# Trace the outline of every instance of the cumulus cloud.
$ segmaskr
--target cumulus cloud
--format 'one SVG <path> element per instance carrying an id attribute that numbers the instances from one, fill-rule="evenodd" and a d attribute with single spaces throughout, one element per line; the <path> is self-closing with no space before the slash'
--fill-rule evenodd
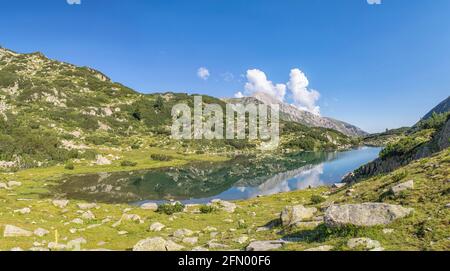
<path id="1" fill-rule="evenodd" d="M 367 0 L 367 3 L 370 5 L 380 5 L 381 4 L 381 0 Z"/>
<path id="2" fill-rule="evenodd" d="M 81 0 L 66 0 L 69 5 L 75 5 L 73 4 L 77 5 L 80 5 L 81 4 Z"/>
<path id="3" fill-rule="evenodd" d="M 210 73 L 208 69 L 204 67 L 200 67 L 197 72 L 197 76 L 202 79 L 205 80 L 209 79 Z"/>
<path id="4" fill-rule="evenodd" d="M 319 115 L 320 113 L 320 107 L 316 105 L 316 104 L 320 97 L 320 93 L 315 90 L 308 90 L 309 82 L 305 74 L 301 70 L 297 69 L 292 69 L 290 73 L 290 80 L 287 85 L 289 89 L 292 93 L 292 97 L 296 106 L 301 109 Z"/>
<path id="5" fill-rule="evenodd" d="M 308 88 L 309 82 L 305 74 L 300 69 L 292 69 L 290 73 L 290 81 L 286 84 L 275 84 L 267 78 L 266 74 L 262 71 L 257 69 L 252 70 L 248 70 L 246 75 L 247 81 L 244 93 L 239 91 L 235 95 L 236 98 L 241 98 L 245 96 L 251 96 L 255 93 L 261 92 L 269 95 L 279 101 L 284 102 L 288 89 L 292 97 L 293 105 L 302 110 L 310 112 L 317 115 L 320 115 L 320 107 L 316 104 L 320 98 L 320 92 Z"/>
<path id="6" fill-rule="evenodd" d="M 235 93 L 234 97 L 237 98 L 242 98 L 246 96 L 240 91 L 236 93 Z"/>
<path id="7" fill-rule="evenodd" d="M 284 101 L 286 93 L 286 84 L 274 84 L 272 81 L 268 80 L 266 75 L 263 71 L 256 69 L 252 70 L 248 70 L 246 76 L 248 81 L 245 85 L 245 89 L 246 93 L 252 94 L 258 92 L 263 92 L 280 101 Z"/>

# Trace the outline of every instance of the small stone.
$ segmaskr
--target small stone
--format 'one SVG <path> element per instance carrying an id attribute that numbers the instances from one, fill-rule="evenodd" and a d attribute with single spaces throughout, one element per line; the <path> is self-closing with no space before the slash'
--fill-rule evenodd
<path id="1" fill-rule="evenodd" d="M 76 218 L 72 220 L 71 223 L 76 224 L 82 224 L 85 222 L 83 220 L 79 218 Z"/>
<path id="2" fill-rule="evenodd" d="M 88 210 L 90 209 L 97 208 L 97 204 L 95 203 L 78 203 L 77 205 L 79 209 L 84 210 Z"/>
<path id="3" fill-rule="evenodd" d="M 225 249 L 229 247 L 228 245 L 218 243 L 214 241 L 209 241 L 207 244 L 210 249 Z"/>
<path id="4" fill-rule="evenodd" d="M 309 252 L 324 251 L 330 251 L 335 247 L 328 245 L 324 245 L 322 246 L 316 247 L 304 250 Z"/>
<path id="5" fill-rule="evenodd" d="M 41 228 L 39 228 L 34 231 L 34 235 L 41 237 L 42 237 L 50 233 L 48 230 Z"/>
<path id="6" fill-rule="evenodd" d="M 367 249 L 372 249 L 381 247 L 380 243 L 378 241 L 372 240 L 368 238 L 352 238 L 354 239 L 350 239 L 347 243 L 347 246 L 352 249 L 360 247 Z"/>
<path id="7" fill-rule="evenodd" d="M 7 184 L 0 182 L 0 189 L 8 189 L 8 188 Z"/>
<path id="8" fill-rule="evenodd" d="M 277 249 L 279 249 L 283 246 L 284 242 L 282 241 L 253 241 L 255 242 L 251 242 L 246 248 L 247 251 L 269 251 Z"/>
<path id="9" fill-rule="evenodd" d="M 386 234 L 391 234 L 395 231 L 392 229 L 383 229 L 383 233 Z"/>
<path id="10" fill-rule="evenodd" d="M 448 209 L 450 208 L 450 203 L 449 203 L 444 206 Z"/>
<path id="11" fill-rule="evenodd" d="M 14 210 L 14 213 L 27 214 L 29 214 L 31 211 L 31 209 L 26 207 L 27 208 L 17 209 L 19 210 Z"/>
<path id="12" fill-rule="evenodd" d="M 191 251 L 210 251 L 208 249 L 200 246 L 196 246 L 198 247 L 194 247 Z"/>
<path id="13" fill-rule="evenodd" d="M 6 225 L 4 231 L 3 237 L 28 237 L 32 236 L 33 233 L 31 231 L 25 230 L 21 228 L 11 225 Z"/>
<path id="14" fill-rule="evenodd" d="M 241 236 L 238 238 L 234 239 L 234 242 L 241 244 L 243 244 L 247 242 L 249 238 L 247 237 L 249 236 Z"/>
<path id="15" fill-rule="evenodd" d="M 182 238 L 186 236 L 192 236 L 193 234 L 193 232 L 191 230 L 187 229 L 180 229 L 176 230 L 173 234 L 174 237 L 178 238 Z"/>
<path id="16" fill-rule="evenodd" d="M 206 233 L 210 232 L 214 232 L 217 231 L 217 228 L 209 226 L 208 226 L 206 227 L 202 230 L 202 231 Z"/>
<path id="17" fill-rule="evenodd" d="M 166 228 L 164 227 L 166 226 L 161 223 L 157 222 L 154 223 L 150 225 L 150 230 L 155 232 L 159 232 L 160 231 L 164 228 Z"/>
<path id="18" fill-rule="evenodd" d="M 397 196 L 402 192 L 408 190 L 414 189 L 414 181 L 412 180 L 405 182 L 395 186 L 390 189 L 391 193 L 392 193 L 396 196 Z"/>
<path id="19" fill-rule="evenodd" d="M 129 233 L 126 231 L 120 231 L 119 230 L 118 235 L 126 235 Z"/>
<path id="20" fill-rule="evenodd" d="M 52 204 L 55 206 L 60 208 L 64 208 L 69 204 L 69 200 L 54 200 L 53 199 Z"/>
<path id="21" fill-rule="evenodd" d="M 155 203 L 144 203 L 146 204 L 142 204 L 140 207 L 141 209 L 155 211 L 158 209 L 158 205 Z"/>
<path id="22" fill-rule="evenodd" d="M 15 181 L 9 181 L 7 184 L 9 188 L 21 186 L 22 184 L 21 182 Z"/>
<path id="23" fill-rule="evenodd" d="M 198 238 L 196 237 L 187 237 L 183 239 L 182 242 L 190 245 L 194 245 L 198 242 Z"/>
<path id="24" fill-rule="evenodd" d="M 84 212 L 81 216 L 82 219 L 87 220 L 91 220 L 95 219 L 95 215 L 90 211 L 85 211 L 87 212 Z"/>

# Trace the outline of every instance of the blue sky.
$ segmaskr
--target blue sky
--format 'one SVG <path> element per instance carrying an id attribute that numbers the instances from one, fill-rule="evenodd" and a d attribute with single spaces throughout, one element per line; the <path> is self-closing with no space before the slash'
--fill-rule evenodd
<path id="1" fill-rule="evenodd" d="M 0 13 L 0 45 L 19 52 L 41 51 L 51 58 L 100 69 L 114 80 L 146 93 L 167 91 L 199 93 L 222 97 L 232 97 L 237 91 L 245 92 L 247 70 L 257 69 L 265 74 L 270 82 L 288 85 L 291 69 L 300 69 L 308 79 L 307 94 L 317 89 L 321 99 L 313 101 L 323 115 L 347 121 L 371 132 L 413 124 L 430 109 L 450 94 L 450 0 L 383 0 L 381 5 L 370 5 L 364 0 L 297 0 L 287 1 L 245 0 L 81 0 L 81 5 L 70 5 L 64 0 L 17 0 L 2 2 Z M 199 67 L 204 67 L 210 72 L 207 81 L 197 77 Z M 288 88 L 285 98 L 287 102 L 294 102 Z"/>

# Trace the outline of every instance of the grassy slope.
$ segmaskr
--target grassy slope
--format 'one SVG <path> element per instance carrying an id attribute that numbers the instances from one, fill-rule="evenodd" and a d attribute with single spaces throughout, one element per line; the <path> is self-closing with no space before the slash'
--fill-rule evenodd
<path id="1" fill-rule="evenodd" d="M 282 248 L 288 250 L 301 250 L 325 244 L 333 245 L 337 250 L 346 250 L 345 242 L 352 237 L 367 237 L 380 241 L 383 247 L 389 250 L 450 250 L 450 210 L 444 206 L 450 202 L 450 148 L 434 156 L 417 161 L 388 175 L 375 177 L 361 182 L 350 188 L 355 190 L 350 197 L 346 195 L 347 188 L 334 191 L 328 188 L 321 188 L 275 195 L 237 202 L 238 208 L 232 215 L 221 211 L 208 214 L 181 213 L 171 216 L 156 213 L 124 205 L 99 204 L 100 208 L 92 210 L 97 218 L 82 225 L 64 224 L 79 216 L 75 201 L 71 201 L 66 210 L 58 209 L 51 204 L 50 199 L 38 198 L 37 191 L 45 192 L 45 182 L 37 179 L 28 180 L 22 176 L 2 175 L 2 179 L 9 178 L 24 181 L 24 185 L 9 191 L 0 188 L 0 229 L 6 224 L 12 224 L 30 230 L 40 227 L 53 231 L 46 237 L 0 238 L 0 249 L 7 250 L 17 246 L 27 250 L 33 246 L 33 242 L 54 241 L 54 230 L 58 230 L 60 243 L 64 243 L 82 236 L 89 242 L 81 248 L 91 249 L 100 247 L 104 248 L 122 250 L 130 249 L 138 240 L 154 236 L 169 237 L 176 229 L 185 228 L 199 232 L 207 226 L 215 226 L 220 234 L 214 238 L 220 243 L 226 244 L 235 249 L 242 249 L 248 244 L 239 244 L 232 240 L 246 234 L 250 239 L 263 240 L 270 240 L 286 237 L 298 238 L 298 242 L 294 242 Z M 383 227 L 363 228 L 353 228 L 336 231 L 331 231 L 322 226 L 312 229 L 283 230 L 279 226 L 269 231 L 255 232 L 256 228 L 276 219 L 284 206 L 295 204 L 313 205 L 311 201 L 311 195 L 321 195 L 327 198 L 326 202 L 314 206 L 323 207 L 333 202 L 337 204 L 381 201 L 415 208 L 415 214 L 384 227 L 394 229 L 392 234 L 383 234 Z M 415 189 L 407 192 L 396 198 L 383 196 L 392 185 L 411 179 L 415 180 Z M 116 228 L 110 226 L 122 216 L 123 209 L 132 208 L 128 213 L 138 214 L 146 221 L 142 225 L 126 221 Z M 160 233 L 148 232 L 149 225 L 157 221 L 168 226 Z M 212 239 L 209 235 L 199 233 L 199 245 L 203 245 Z M 29 206 L 32 210 L 30 214 L 22 215 L 12 211 Z M 88 225 L 99 224 L 104 218 L 110 218 L 111 222 L 105 223 L 95 228 L 87 229 Z M 73 234 L 69 233 L 70 228 L 80 228 L 86 230 Z M 127 236 L 119 236 L 118 231 L 128 231 Z M 97 245 L 100 240 L 107 244 Z M 234 222 L 223 222 L 229 218 Z M 191 245 L 185 245 L 187 249 L 192 249 Z M 237 222 L 244 219 L 244 224 Z M 32 199 L 26 201 L 18 199 Z"/>

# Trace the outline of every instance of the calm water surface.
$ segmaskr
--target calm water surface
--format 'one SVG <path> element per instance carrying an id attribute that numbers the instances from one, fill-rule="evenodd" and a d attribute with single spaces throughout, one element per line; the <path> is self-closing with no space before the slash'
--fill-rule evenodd
<path id="1" fill-rule="evenodd" d="M 169 200 L 178 200 L 184 203 L 204 203 L 214 199 L 234 200 L 251 198 L 261 195 L 267 195 L 338 183 L 345 174 L 356 169 L 360 166 L 375 159 L 378 155 L 381 149 L 365 147 L 359 149 L 343 152 L 306 152 L 276 157 L 267 157 L 263 158 L 240 156 L 224 163 L 203 163 L 191 165 L 181 168 L 170 168 L 146 171 L 107 173 L 73 176 L 65 178 L 62 183 L 54 188 L 57 193 L 68 198 L 78 199 L 97 202 L 120 203 L 126 203 L 161 202 Z"/>

